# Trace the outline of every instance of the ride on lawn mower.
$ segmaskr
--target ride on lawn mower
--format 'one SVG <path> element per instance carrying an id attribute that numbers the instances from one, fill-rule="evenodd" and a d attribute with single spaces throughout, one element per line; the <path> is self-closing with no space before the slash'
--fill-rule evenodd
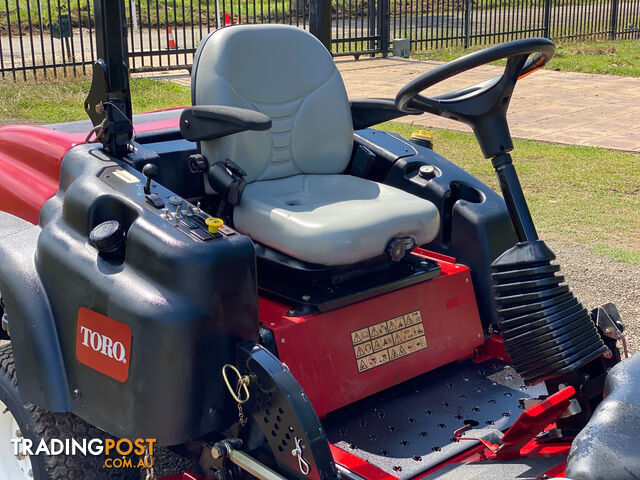
<path id="1" fill-rule="evenodd" d="M 201 42 L 193 62 L 191 107 L 132 116 L 129 92 L 123 3 L 96 0 L 97 63 L 85 108 L 92 122 L 0 127 L 0 285 L 3 330 L 10 341 L 0 348 L 0 399 L 3 404 L 0 462 L 3 478 L 67 479 L 140 476 L 138 468 L 107 468 L 106 454 L 38 455 L 13 436 L 37 445 L 55 440 L 101 439 L 120 445 L 121 439 L 152 439 L 150 445 L 166 446 L 191 461 L 191 469 L 165 478 L 235 480 L 243 478 L 337 480 L 516 478 L 625 479 L 640 475 L 640 356 L 621 361 L 618 345 L 625 327 L 612 303 L 587 311 L 564 282 L 551 250 L 538 237 L 509 153 L 513 148 L 505 115 L 516 81 L 545 65 L 555 52 L 551 41 L 540 38 L 517 40 L 472 53 L 427 72 L 400 89 L 395 99 L 349 100 L 330 53 L 305 30 L 276 25 L 233 26 L 215 31 Z M 399 117 L 427 112 L 469 124 L 498 176 L 502 197 L 417 139 L 410 140 L 369 127 Z M 420 92 L 454 75 L 499 59 L 507 59 L 503 75 L 468 88 L 429 99 Z M 139 450 L 147 478 L 154 478 L 151 447 Z"/>

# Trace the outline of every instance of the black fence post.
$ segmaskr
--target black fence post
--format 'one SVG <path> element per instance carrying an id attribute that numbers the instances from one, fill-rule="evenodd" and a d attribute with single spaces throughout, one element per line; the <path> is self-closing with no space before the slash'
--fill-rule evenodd
<path id="1" fill-rule="evenodd" d="M 376 45 L 375 39 L 377 28 L 376 30 L 377 8 L 377 0 L 369 0 L 368 3 L 367 13 L 368 29 L 368 35 L 370 38 L 368 44 L 369 50 L 376 50 Z M 371 56 L 376 55 L 372 53 Z"/>
<path id="2" fill-rule="evenodd" d="M 309 31 L 331 52 L 332 50 L 331 31 L 332 27 L 331 22 L 331 0 L 311 0 L 309 5 L 310 9 Z"/>
<path id="3" fill-rule="evenodd" d="M 390 0 L 378 0 L 378 19 L 380 42 L 380 50 L 384 59 L 388 56 L 390 41 Z"/>
<path id="4" fill-rule="evenodd" d="M 464 28 L 465 28 L 464 47 L 465 49 L 469 48 L 471 41 L 471 18 L 472 0 L 465 0 L 465 7 Z"/>
<path id="5" fill-rule="evenodd" d="M 612 0 L 611 12 L 610 23 L 610 36 L 611 40 L 615 40 L 617 35 L 618 12 L 618 8 L 619 0 Z"/>
<path id="6" fill-rule="evenodd" d="M 551 12 L 551 0 L 544 0 L 544 16 L 543 25 L 544 33 L 544 37 L 550 38 L 550 34 Z"/>

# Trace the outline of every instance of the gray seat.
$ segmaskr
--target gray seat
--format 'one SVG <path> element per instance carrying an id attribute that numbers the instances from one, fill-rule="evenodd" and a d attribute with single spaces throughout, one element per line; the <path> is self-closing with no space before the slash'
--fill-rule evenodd
<path id="1" fill-rule="evenodd" d="M 247 187 L 233 214 L 235 227 L 255 240 L 303 261 L 326 265 L 347 265 L 382 255 L 388 243 L 393 237 L 412 237 L 419 246 L 430 241 L 438 234 L 440 222 L 438 210 L 432 203 L 390 186 L 343 174 L 349 163 L 353 147 L 353 131 L 350 109 L 344 85 L 331 56 L 318 40 L 303 30 L 283 25 L 244 25 L 220 29 L 205 39 L 197 52 L 192 75 L 192 99 L 194 105 L 222 105 L 252 109 L 264 113 L 272 119 L 272 129 L 262 132 L 244 132 L 200 143 L 202 152 L 210 162 L 230 159 L 247 171 Z"/>

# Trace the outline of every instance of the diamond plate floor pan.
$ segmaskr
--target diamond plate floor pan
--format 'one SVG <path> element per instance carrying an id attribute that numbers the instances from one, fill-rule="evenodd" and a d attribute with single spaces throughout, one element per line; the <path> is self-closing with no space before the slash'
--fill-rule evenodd
<path id="1" fill-rule="evenodd" d="M 490 361 L 482 364 L 475 364 L 469 361 L 450 365 L 424 375 L 333 413 L 324 420 L 323 424 L 330 442 L 378 467 L 388 473 L 401 479 L 408 479 L 474 445 L 474 441 L 452 442 L 453 432 L 464 424 L 466 420 L 473 420 L 479 423 L 479 427 L 491 426 L 503 430 L 509 427 L 520 413 L 519 399 L 547 394 L 543 384 L 533 387 L 526 387 L 512 368 L 499 362 Z"/>

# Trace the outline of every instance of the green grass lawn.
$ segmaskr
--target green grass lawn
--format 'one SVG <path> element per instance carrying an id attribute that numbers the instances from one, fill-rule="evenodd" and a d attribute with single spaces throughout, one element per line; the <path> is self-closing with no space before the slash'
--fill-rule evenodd
<path id="1" fill-rule="evenodd" d="M 576 242 L 589 246 L 593 251 L 614 259 L 640 264 L 640 155 L 609 151 L 593 147 L 562 146 L 522 140 L 515 142 L 514 160 L 537 227 L 543 237 L 568 243 Z M 14 122 L 51 123 L 83 119 L 87 118 L 82 105 L 89 87 L 89 79 L 67 79 L 42 82 L 0 82 L 0 123 Z M 483 159 L 474 136 L 466 133 L 443 130 L 433 130 L 435 151 L 454 162 L 497 190 L 498 186 L 490 161 Z M 134 113 L 190 104 L 189 88 L 171 82 L 144 78 L 133 78 L 131 82 Z M 390 121 L 379 127 L 408 137 L 415 128 L 411 125 Z"/>
<path id="2" fill-rule="evenodd" d="M 41 82 L 30 81 L 24 82 L 0 81 L 0 120 L 5 119 L 4 124 L 9 120 L 13 122 L 42 123 L 52 123 L 84 119 L 88 118 L 83 108 L 83 103 L 88 93 L 91 81 L 87 78 L 83 79 L 66 78 Z M 135 78 L 131 79 L 132 100 L 134 113 L 177 106 L 187 105 L 191 102 L 189 89 L 171 82 L 159 81 L 147 78 Z"/>
<path id="3" fill-rule="evenodd" d="M 558 41 L 556 54 L 546 68 L 562 71 L 609 74 L 636 77 L 640 77 L 640 40 L 618 40 L 616 41 L 574 41 L 570 42 Z M 412 54 L 411 58 L 426 60 L 448 61 L 483 47 L 476 47 L 466 50 L 461 47 L 452 47 L 447 49 L 423 51 Z"/>

